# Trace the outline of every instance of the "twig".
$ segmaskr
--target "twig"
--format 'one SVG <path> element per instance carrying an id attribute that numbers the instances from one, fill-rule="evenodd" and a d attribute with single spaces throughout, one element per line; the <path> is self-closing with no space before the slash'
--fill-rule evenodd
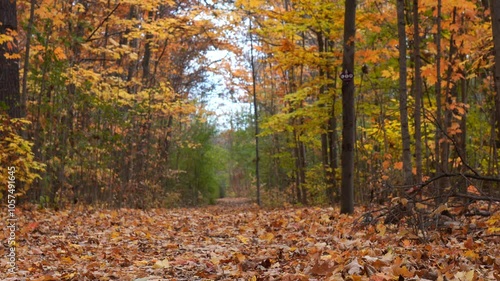
<path id="1" fill-rule="evenodd" d="M 88 37 L 87 36 L 86 42 L 90 41 L 93 36 L 97 31 L 110 17 L 117 9 L 120 5 L 120 3 L 118 3 L 114 8 L 99 24 L 92 32 Z"/>

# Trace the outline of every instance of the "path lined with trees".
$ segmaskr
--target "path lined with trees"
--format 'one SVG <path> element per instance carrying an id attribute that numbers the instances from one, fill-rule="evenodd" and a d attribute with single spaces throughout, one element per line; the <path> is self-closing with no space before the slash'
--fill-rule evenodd
<path id="1" fill-rule="evenodd" d="M 9 165 L 18 165 L 22 199 L 46 206 L 65 206 L 72 203 L 98 204 L 113 207 L 148 207 L 203 204 L 222 196 L 256 196 L 259 189 L 258 203 L 341 204 L 343 212 L 352 212 L 354 203 L 382 202 L 390 196 L 397 197 L 418 189 L 418 200 L 437 198 L 435 208 L 452 197 L 477 196 L 498 200 L 500 108 L 498 57 L 499 22 L 496 2 L 464 0 L 434 1 L 361 1 L 333 2 L 320 0 L 300 1 L 247 1 L 204 3 L 186 0 L 163 3 L 156 1 L 129 2 L 113 1 L 5 1 L 1 2 L 0 94 L 2 105 L 2 170 Z M 233 112 L 226 127 L 217 127 L 207 105 L 214 93 L 249 105 L 239 112 Z M 228 55 L 220 60 L 210 60 L 210 51 L 225 51 Z M 225 86 L 214 85 L 213 75 L 225 78 Z"/>

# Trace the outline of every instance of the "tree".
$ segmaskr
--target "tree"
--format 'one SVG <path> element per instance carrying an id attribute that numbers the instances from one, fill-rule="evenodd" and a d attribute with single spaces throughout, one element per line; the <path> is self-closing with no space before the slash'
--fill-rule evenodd
<path id="1" fill-rule="evenodd" d="M 355 135 L 355 118 L 354 95 L 354 81 L 349 79 L 344 79 L 342 86 L 342 99 L 343 117 L 342 140 L 342 147 L 341 164 L 342 168 L 341 191 L 341 213 L 353 213 L 354 209 L 354 157 Z M 342 67 L 343 65 L 343 73 L 350 74 L 354 73 L 355 37 L 356 28 L 355 24 L 356 0 L 345 1 L 344 36 L 344 49 Z"/>
<path id="2" fill-rule="evenodd" d="M 494 77 L 495 89 L 496 90 L 495 103 L 496 112 L 495 116 L 497 135 L 497 141 L 500 141 L 500 1 L 491 1 L 491 18 L 493 38 L 495 59 Z"/>
<path id="3" fill-rule="evenodd" d="M 411 158 L 409 126 L 408 120 L 407 87 L 407 72 L 406 35 L 405 12 L 405 0 L 397 0 L 397 17 L 398 27 L 399 49 L 399 104 L 401 127 L 402 144 L 403 148 L 402 154 L 403 162 L 403 169 L 405 184 L 408 185 L 412 183 L 412 171 Z"/>
<path id="4" fill-rule="evenodd" d="M 14 118 L 18 118 L 22 116 L 22 109 L 20 93 L 19 66 L 20 55 L 18 52 L 17 39 L 16 41 L 17 31 L 17 8 L 15 0 L 0 0 L 0 84 L 0 107 L 6 107 L 9 115 Z"/>
<path id="5" fill-rule="evenodd" d="M 420 37 L 418 5 L 419 1 L 418 0 L 414 0 L 413 4 L 414 38 L 414 50 L 415 72 L 414 78 L 415 98 L 414 122 L 415 130 L 415 162 L 416 170 L 417 182 L 421 182 L 422 178 L 422 147 L 421 124 L 421 113 L 422 91 L 421 63 L 420 54 Z"/>
<path id="6" fill-rule="evenodd" d="M 261 205 L 260 187 L 259 158 L 259 130 L 258 107 L 257 99 L 256 82 L 256 72 L 254 56 L 254 48 L 253 35 L 254 34 L 250 33 L 250 61 L 252 77 L 252 85 L 253 105 L 254 115 L 255 137 L 255 166 L 256 188 L 256 199 L 259 206 Z M 249 31 L 252 32 L 252 24 L 250 19 L 249 24 Z"/>

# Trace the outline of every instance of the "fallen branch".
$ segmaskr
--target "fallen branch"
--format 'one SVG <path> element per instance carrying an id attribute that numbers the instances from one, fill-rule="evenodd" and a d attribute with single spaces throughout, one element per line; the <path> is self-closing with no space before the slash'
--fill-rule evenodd
<path id="1" fill-rule="evenodd" d="M 424 187 L 442 178 L 458 177 L 462 177 L 470 179 L 474 179 L 484 181 L 495 182 L 499 182 L 500 184 L 500 178 L 496 177 L 480 176 L 482 175 L 467 173 L 443 173 L 445 174 L 440 174 L 432 178 L 431 178 L 424 182 L 414 186 L 406 191 L 408 195 L 414 194 L 419 191 Z M 491 200 L 489 199 L 477 199 L 480 200 Z M 470 198 L 473 199 L 475 198 Z"/>
<path id="2" fill-rule="evenodd" d="M 500 198 L 493 197 L 487 196 L 480 196 L 471 194 L 455 193 L 456 194 L 452 194 L 451 197 L 456 197 L 470 199 L 478 201 L 480 200 L 489 201 L 500 202 Z"/>

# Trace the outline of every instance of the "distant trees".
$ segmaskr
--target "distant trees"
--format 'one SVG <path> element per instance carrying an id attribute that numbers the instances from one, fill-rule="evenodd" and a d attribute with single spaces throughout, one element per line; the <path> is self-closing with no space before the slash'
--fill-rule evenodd
<path id="1" fill-rule="evenodd" d="M 37 159 L 48 167 L 32 185 L 26 197 L 41 204 L 53 206 L 73 202 L 100 203 L 112 206 L 152 207 L 184 203 L 196 204 L 210 201 L 218 192 L 219 183 L 208 175 L 216 177 L 214 159 L 211 143 L 215 128 L 205 120 L 210 116 L 205 107 L 206 95 L 214 88 L 208 76 L 218 64 L 205 56 L 209 50 L 237 48 L 227 44 L 220 32 L 226 27 L 214 25 L 207 17 L 197 17 L 208 12 L 207 7 L 195 6 L 190 0 L 165 3 L 154 1 L 123 2 L 75 1 L 70 3 L 66 1 L 39 2 L 34 13 L 30 11 L 30 1 L 7 1 L 0 1 L 2 54 L 0 54 L 2 99 L 14 116 L 19 116 L 19 66 L 26 67 L 27 118 L 31 123 L 25 134 L 34 141 L 33 150 Z M 24 43 L 29 35 L 30 53 L 12 40 L 18 19 L 24 28 L 17 33 Z M 194 175 L 204 176 L 203 182 L 194 183 L 190 177 Z M 185 162 L 183 157 L 193 158 L 200 162 Z M 16 4 L 20 15 L 15 16 Z M 201 134 L 200 129 L 212 132 Z"/>
<path id="2" fill-rule="evenodd" d="M 478 173 L 498 175 L 499 169 L 496 159 L 495 131 L 488 121 L 496 111 L 491 66 L 492 54 L 487 51 L 492 46 L 489 25 L 483 16 L 488 10 L 473 1 L 399 1 L 395 2 L 365 1 L 357 7 L 356 34 L 351 36 L 356 42 L 356 63 L 350 71 L 358 74 L 351 83 L 338 83 L 338 77 L 345 67 L 341 59 L 350 51 L 344 49 L 342 31 L 349 26 L 341 20 L 349 7 L 335 2 L 312 0 L 304 1 L 237 2 L 254 20 L 260 53 L 258 100 L 262 109 L 262 143 L 274 143 L 273 148 L 263 153 L 277 160 L 274 164 L 285 170 L 289 186 L 283 190 L 277 184 L 273 185 L 295 201 L 303 203 L 325 203 L 344 197 L 342 188 L 355 187 L 353 197 L 355 201 L 386 199 L 389 191 L 386 187 L 398 186 L 395 192 L 423 182 L 431 177 L 471 168 Z M 348 174 L 350 163 L 334 149 L 341 143 L 343 151 L 347 146 L 354 134 L 352 185 L 348 181 L 349 175 L 335 169 L 335 160 L 345 161 L 339 166 Z M 351 118 L 351 101 L 354 105 L 356 120 L 352 126 L 354 133 L 346 133 L 336 140 L 333 136 L 340 135 L 340 129 L 335 126 L 337 118 Z M 461 180 L 448 178 L 440 182 L 442 193 L 436 193 L 438 189 L 428 189 L 428 195 L 448 197 L 451 187 Z M 355 94 L 348 95 L 347 85 L 356 88 Z M 266 156 L 262 156 L 263 163 L 270 163 Z M 353 16 L 346 16 L 345 21 L 353 20 Z M 353 0 L 344 3 L 353 6 Z"/>

